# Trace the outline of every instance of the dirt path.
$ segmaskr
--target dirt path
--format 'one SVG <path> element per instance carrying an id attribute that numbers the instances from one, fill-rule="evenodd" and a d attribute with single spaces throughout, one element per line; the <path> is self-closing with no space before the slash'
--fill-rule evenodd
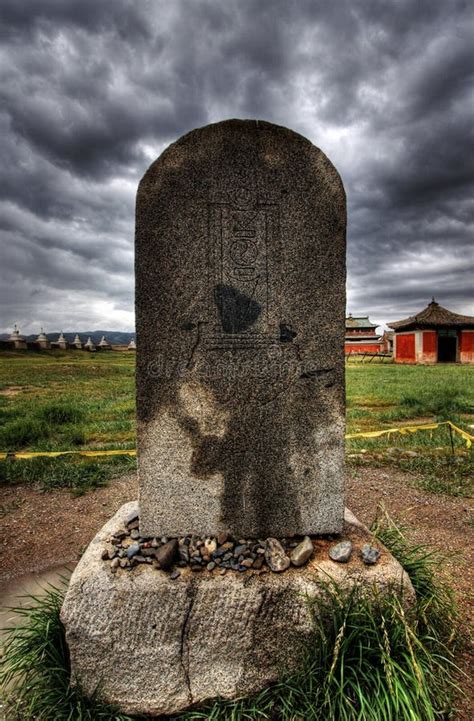
<path id="1" fill-rule="evenodd" d="M 137 483 L 135 475 L 113 480 L 107 487 L 76 498 L 66 491 L 39 492 L 23 486 L 0 489 L 0 587 L 22 574 L 76 561 L 98 530 L 122 504 L 137 497 Z M 474 542 L 473 503 L 466 499 L 432 494 L 414 487 L 411 476 L 398 470 L 365 467 L 349 471 L 347 481 L 347 505 L 365 524 L 370 525 L 375 515 L 377 506 L 382 503 L 393 518 L 408 528 L 408 536 L 415 542 L 430 544 L 448 556 L 445 572 L 456 591 L 467 635 L 474 621 L 474 606 L 472 592 L 474 585 Z M 474 708 L 468 698 L 463 704 L 456 721 L 470 721 L 474 716 Z M 472 678 L 462 683 L 471 702 L 474 697 L 474 684 Z M 467 651 L 462 660 L 462 667 L 468 672 L 470 659 Z"/>
<path id="2" fill-rule="evenodd" d="M 137 478 L 133 475 L 113 480 L 107 487 L 76 497 L 67 491 L 58 490 L 43 493 L 26 486 L 0 488 L 0 587 L 19 575 L 77 561 L 85 548 L 97 532 L 122 504 L 137 498 Z"/>

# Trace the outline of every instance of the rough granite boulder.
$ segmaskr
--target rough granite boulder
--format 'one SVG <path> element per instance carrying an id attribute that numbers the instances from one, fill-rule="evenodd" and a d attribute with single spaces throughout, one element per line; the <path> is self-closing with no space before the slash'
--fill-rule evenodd
<path id="1" fill-rule="evenodd" d="M 96 694 L 126 713 L 158 715 L 176 713 L 217 696 L 228 699 L 255 692 L 276 680 L 282 671 L 290 671 L 298 665 L 303 647 L 310 637 L 312 628 L 308 599 L 321 593 L 317 582 L 329 577 L 346 586 L 361 584 L 380 593 L 392 586 L 403 593 L 407 604 L 413 600 L 414 592 L 408 577 L 398 563 L 383 546 L 380 561 L 372 567 L 365 566 L 356 552 L 349 563 L 342 565 L 331 561 L 328 556 L 329 541 L 323 538 L 315 540 L 316 553 L 304 568 L 291 568 L 281 573 L 196 573 L 184 568 L 179 578 L 171 581 L 169 574 L 146 565 L 113 573 L 101 557 L 112 533 L 122 528 L 126 519 L 138 506 L 129 502 L 104 526 L 91 543 L 74 571 L 61 613 L 71 657 L 73 683 L 79 682 L 87 695 Z M 347 512 L 343 537 L 350 538 L 356 551 L 373 538 L 351 513 Z"/>

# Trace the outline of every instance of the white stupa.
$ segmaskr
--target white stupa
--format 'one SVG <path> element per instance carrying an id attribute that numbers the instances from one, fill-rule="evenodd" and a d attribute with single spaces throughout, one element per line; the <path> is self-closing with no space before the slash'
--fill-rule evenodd
<path id="1" fill-rule="evenodd" d="M 43 330 L 43 328 L 41 328 L 40 332 L 35 342 L 40 349 L 49 349 L 51 346 L 50 342 L 47 337 Z"/>
<path id="2" fill-rule="evenodd" d="M 136 349 L 136 344 L 134 339 L 132 338 L 129 343 L 127 347 L 128 351 L 129 350 L 135 351 Z"/>
<path id="3" fill-rule="evenodd" d="M 80 338 L 78 334 L 76 334 L 73 341 L 72 346 L 77 349 L 82 349 L 82 343 Z"/>
<path id="4" fill-rule="evenodd" d="M 20 333 L 18 326 L 15 323 L 14 328 L 9 338 L 9 342 L 13 343 L 15 349 L 26 349 L 27 347 L 26 341 L 24 337 Z"/>
<path id="5" fill-rule="evenodd" d="M 102 350 L 110 350 L 113 348 L 112 347 L 104 335 L 101 339 L 98 345 L 98 347 Z"/>
<path id="6" fill-rule="evenodd" d="M 96 350 L 96 348 L 90 336 L 89 336 L 85 344 L 84 345 L 84 350 L 86 350 L 90 352 L 95 352 Z"/>
<path id="7" fill-rule="evenodd" d="M 51 342 L 51 346 L 57 348 L 64 350 L 67 349 L 68 345 L 67 341 L 64 336 L 62 331 L 61 331 L 56 341 Z"/>

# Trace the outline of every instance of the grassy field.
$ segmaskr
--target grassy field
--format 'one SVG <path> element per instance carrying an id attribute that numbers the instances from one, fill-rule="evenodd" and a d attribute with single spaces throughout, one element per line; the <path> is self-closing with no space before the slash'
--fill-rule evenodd
<path id="1" fill-rule="evenodd" d="M 135 448 L 135 408 L 134 385 L 135 356 L 129 352 L 121 352 L 89 354 L 77 352 L 53 351 L 39 354 L 6 352 L 0 354 L 0 451 L 50 451 L 76 449 Z M 0 483 L 12 483 L 36 481 L 46 487 L 69 487 L 77 492 L 104 484 L 109 478 L 135 467 L 135 460 L 125 456 L 108 459 L 82 459 L 77 457 L 56 459 L 41 458 L 28 461 L 0 461 Z"/>
<path id="2" fill-rule="evenodd" d="M 53 351 L 45 353 L 0 352 L 0 451 L 50 451 L 76 449 L 135 448 L 134 353 L 120 352 L 91 354 L 75 352 Z M 347 431 L 351 433 L 449 419 L 472 433 L 474 429 L 474 367 L 450 365 L 440 366 L 403 366 L 391 364 L 350 363 L 347 367 Z M 355 466 L 359 463 L 394 464 L 418 474 L 431 490 L 469 495 L 472 478 L 472 454 L 465 451 L 465 446 L 458 436 L 452 436 L 456 454 L 452 457 L 450 432 L 444 427 L 435 431 L 373 439 L 355 439 L 347 442 L 348 461 Z M 46 487 L 66 486 L 79 491 L 105 483 L 108 478 L 134 467 L 135 460 L 125 457 L 117 457 L 110 460 L 74 458 L 0 462 L 0 484 L 36 481 Z"/>

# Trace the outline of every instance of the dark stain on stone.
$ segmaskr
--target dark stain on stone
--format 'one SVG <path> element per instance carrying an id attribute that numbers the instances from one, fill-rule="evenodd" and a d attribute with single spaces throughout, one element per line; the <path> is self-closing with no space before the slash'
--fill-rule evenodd
<path id="1" fill-rule="evenodd" d="M 313 369 L 305 371 L 301 373 L 300 378 L 305 379 L 317 378 L 333 371 L 334 371 L 334 368 L 330 368 L 326 369 Z M 333 385 L 333 382 L 329 384 L 329 385 Z"/>
<path id="2" fill-rule="evenodd" d="M 186 331 L 190 331 L 194 329 L 196 326 L 197 325 L 191 322 L 184 322 L 186 323 L 181 324 L 181 329 Z"/>
<path id="3" fill-rule="evenodd" d="M 280 342 L 285 343 L 292 342 L 295 337 L 296 337 L 297 333 L 285 324 L 280 323 Z"/>
<path id="4" fill-rule="evenodd" d="M 214 289 L 214 297 L 220 316 L 223 329 L 225 333 L 238 333 L 246 330 L 253 325 L 260 315 L 262 309 L 259 303 L 247 295 L 229 285 L 223 284 L 218 284 Z"/>

